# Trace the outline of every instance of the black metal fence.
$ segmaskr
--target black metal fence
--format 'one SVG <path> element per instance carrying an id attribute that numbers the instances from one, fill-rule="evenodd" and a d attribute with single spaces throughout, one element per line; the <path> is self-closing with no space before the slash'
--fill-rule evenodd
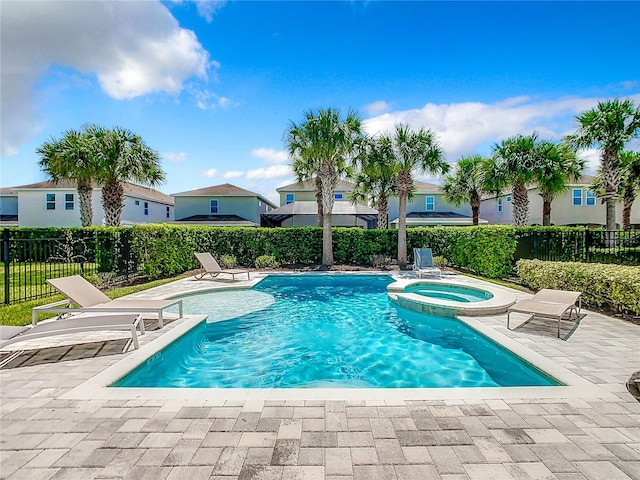
<path id="1" fill-rule="evenodd" d="M 536 230 L 518 233 L 515 260 L 522 259 L 536 259 L 552 261 L 567 261 L 597 263 L 609 263 L 627 265 L 640 265 L 640 230 L 625 231 L 585 230 L 553 231 L 544 231 Z"/>
<path id="2" fill-rule="evenodd" d="M 137 274 L 138 266 L 132 251 L 132 236 L 126 232 L 105 232 L 77 230 L 67 231 L 64 236 L 31 238 L 21 236 L 18 230 L 4 229 L 2 233 L 2 247 L 0 251 L 0 259 L 4 268 L 4 273 L 1 277 L 0 303 L 11 304 L 52 296 L 56 291 L 46 283 L 46 279 L 79 274 L 95 283 L 105 283 Z"/>

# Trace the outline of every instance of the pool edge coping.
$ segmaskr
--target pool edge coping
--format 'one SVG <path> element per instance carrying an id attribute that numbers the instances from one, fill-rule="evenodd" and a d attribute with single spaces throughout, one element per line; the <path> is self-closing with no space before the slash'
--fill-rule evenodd
<path id="1" fill-rule="evenodd" d="M 92 399 L 96 398 L 115 399 L 188 399 L 241 401 L 249 399 L 258 400 L 417 400 L 442 400 L 451 399 L 462 400 L 554 398 L 592 398 L 606 400 L 615 397 L 612 393 L 576 374 L 489 326 L 471 317 L 457 316 L 457 319 L 564 384 L 560 386 L 448 388 L 402 388 L 394 389 L 372 388 L 322 388 L 314 389 L 296 388 L 278 389 L 173 388 L 111 387 L 111 385 L 207 318 L 205 315 L 184 316 L 183 321 L 139 349 L 130 353 L 123 358 L 61 396 L 65 399 Z M 226 286 L 220 289 L 239 288 L 249 288 L 260 281 L 262 277 L 250 286 Z M 399 277 L 392 272 L 382 272 L 378 274 L 389 275 L 397 281 Z M 314 275 L 318 272 L 294 272 L 300 275 Z M 351 272 L 325 272 L 321 274 L 342 274 Z M 202 293 L 204 289 L 178 295 Z M 272 274 L 266 272 L 265 277 Z"/>

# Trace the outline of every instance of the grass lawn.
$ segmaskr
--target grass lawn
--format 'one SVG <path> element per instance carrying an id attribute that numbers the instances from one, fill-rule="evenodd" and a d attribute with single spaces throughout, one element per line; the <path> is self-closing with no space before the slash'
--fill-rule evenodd
<path id="1" fill-rule="evenodd" d="M 11 305 L 0 305 L 0 325 L 11 326 L 19 326 L 31 324 L 31 312 L 33 307 L 50 303 L 65 299 L 61 294 L 40 299 L 23 302 Z M 105 292 L 110 298 L 117 298 L 171 282 L 184 277 L 189 276 L 189 274 L 182 274 L 182 275 L 167 279 L 157 280 L 137 285 L 122 287 Z M 41 314 L 40 320 L 55 316 L 55 314 Z"/>

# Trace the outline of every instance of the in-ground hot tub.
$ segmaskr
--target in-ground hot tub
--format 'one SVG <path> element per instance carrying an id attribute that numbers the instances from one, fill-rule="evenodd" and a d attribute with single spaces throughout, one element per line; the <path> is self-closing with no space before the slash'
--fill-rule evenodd
<path id="1" fill-rule="evenodd" d="M 391 300 L 401 306 L 415 311 L 442 316 L 453 317 L 458 315 L 469 316 L 479 316 L 503 313 L 516 301 L 515 295 L 493 286 L 478 287 L 469 285 L 459 281 L 435 280 L 405 280 L 390 284 L 387 288 Z"/>

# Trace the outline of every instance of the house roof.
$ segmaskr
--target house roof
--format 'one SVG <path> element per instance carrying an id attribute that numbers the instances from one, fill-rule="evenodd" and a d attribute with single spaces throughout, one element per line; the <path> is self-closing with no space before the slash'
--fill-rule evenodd
<path id="1" fill-rule="evenodd" d="M 267 216 L 290 215 L 317 215 L 317 202 L 313 201 L 296 201 L 260 215 Z M 377 210 L 361 204 L 352 204 L 346 201 L 335 201 L 333 206 L 332 215 L 377 215 Z"/>
<path id="2" fill-rule="evenodd" d="M 315 191 L 315 183 L 311 181 L 306 181 L 301 183 L 295 183 L 281 187 L 275 189 L 279 192 L 292 191 Z M 355 184 L 344 180 L 338 180 L 338 182 L 335 191 L 351 191 L 355 186 Z"/>
<path id="3" fill-rule="evenodd" d="M 442 193 L 442 189 L 441 185 L 436 184 L 432 183 L 415 181 L 414 184 L 416 188 L 416 193 L 420 194 L 423 193 Z"/>
<path id="4" fill-rule="evenodd" d="M 177 220 L 172 223 L 198 225 L 223 226 L 248 226 L 253 227 L 257 226 L 255 223 L 237 215 L 211 214 L 207 214 L 203 215 L 194 215 Z"/>
<path id="5" fill-rule="evenodd" d="M 172 197 L 209 196 L 247 196 L 256 197 L 273 207 L 277 206 L 261 195 L 257 193 L 244 189 L 228 183 L 219 185 L 211 186 L 198 189 L 171 194 Z"/>
<path id="6" fill-rule="evenodd" d="M 419 211 L 421 212 L 411 212 L 407 214 L 407 220 L 406 221 L 408 226 L 418 226 L 422 225 L 426 226 L 431 225 L 472 225 L 473 221 L 472 217 L 453 212 Z M 487 224 L 489 221 L 479 218 L 479 224 Z M 398 217 L 390 222 L 392 225 L 398 223 Z"/>
<path id="7" fill-rule="evenodd" d="M 68 190 L 77 188 L 76 182 L 69 180 L 62 180 L 57 182 L 47 181 L 24 185 L 4 188 L 0 189 L 0 195 L 17 195 L 18 191 L 35 190 L 54 190 L 59 189 Z M 174 203 L 174 199 L 171 197 L 154 189 L 126 182 L 123 183 L 124 193 L 127 196 L 141 198 L 171 205 Z M 102 187 L 98 184 L 94 184 L 93 188 L 98 189 Z"/>

